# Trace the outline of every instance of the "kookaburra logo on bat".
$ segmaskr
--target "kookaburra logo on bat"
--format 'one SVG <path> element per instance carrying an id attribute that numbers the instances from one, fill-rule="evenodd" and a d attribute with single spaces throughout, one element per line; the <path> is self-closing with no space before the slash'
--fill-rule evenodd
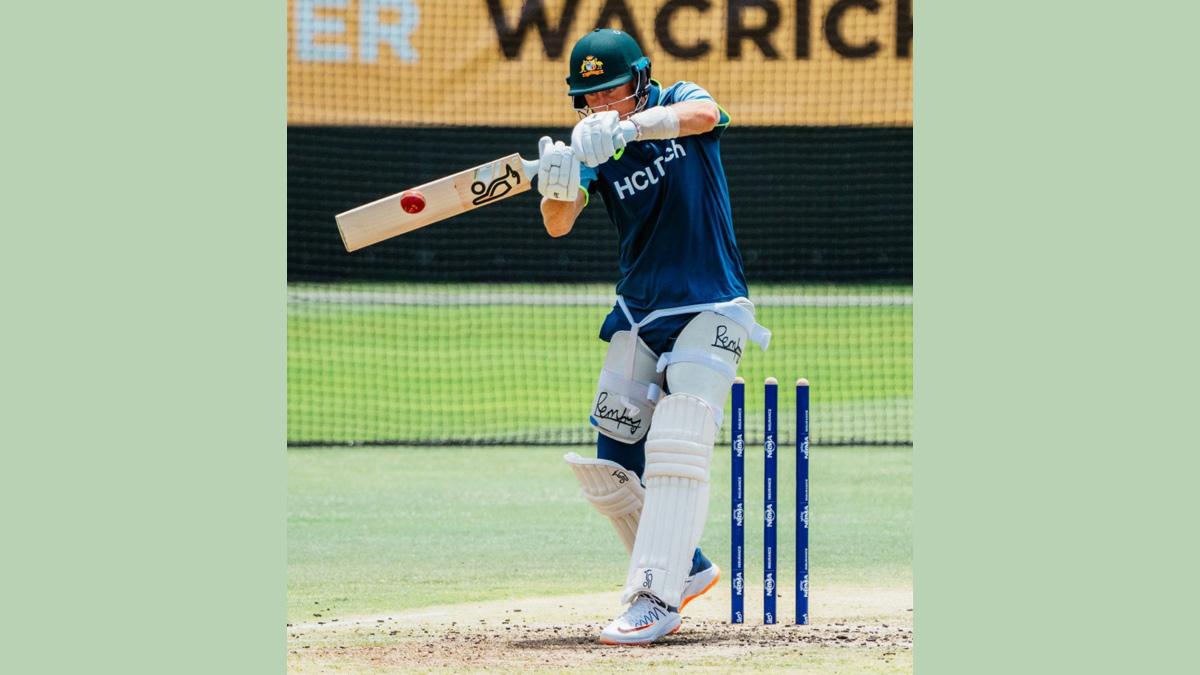
<path id="1" fill-rule="evenodd" d="M 479 206 L 503 198 L 513 189 L 514 185 L 521 183 L 521 173 L 509 165 L 505 165 L 505 173 L 487 183 L 477 180 L 472 183 L 470 189 L 476 196 L 472 201 L 472 205 Z M 515 183 L 509 183 L 510 178 L 515 179 Z"/>

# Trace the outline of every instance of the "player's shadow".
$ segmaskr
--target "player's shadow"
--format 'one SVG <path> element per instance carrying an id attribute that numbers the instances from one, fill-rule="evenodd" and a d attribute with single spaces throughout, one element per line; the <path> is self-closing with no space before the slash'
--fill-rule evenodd
<path id="1" fill-rule="evenodd" d="M 597 645 L 595 637 L 579 636 L 555 636 L 551 637 L 515 640 L 509 643 L 512 647 L 520 649 L 569 649 L 574 650 L 582 646 Z"/>

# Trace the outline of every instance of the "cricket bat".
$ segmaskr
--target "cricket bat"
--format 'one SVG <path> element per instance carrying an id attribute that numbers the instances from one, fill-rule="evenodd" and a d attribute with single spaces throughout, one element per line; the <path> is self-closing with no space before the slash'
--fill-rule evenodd
<path id="1" fill-rule="evenodd" d="M 539 162 L 524 159 L 515 153 L 488 163 L 456 173 L 338 214 L 335 218 L 346 250 L 350 252 L 507 198 L 528 191 L 533 177 L 537 175 Z"/>
<path id="2" fill-rule="evenodd" d="M 538 160 L 526 160 L 515 153 L 479 166 L 462 171 L 346 211 L 335 216 L 344 246 L 350 252 L 507 198 L 528 191 L 539 167 Z M 632 124 L 621 123 L 621 131 L 627 142 L 635 140 L 636 130 Z"/>

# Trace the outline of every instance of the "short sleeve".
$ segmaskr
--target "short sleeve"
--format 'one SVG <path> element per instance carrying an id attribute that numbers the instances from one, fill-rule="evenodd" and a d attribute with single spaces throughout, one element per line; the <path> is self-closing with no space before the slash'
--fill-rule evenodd
<path id="1" fill-rule="evenodd" d="M 590 202 L 590 196 L 596 192 L 599 184 L 596 180 L 598 174 L 595 168 L 590 168 L 581 163 L 580 170 L 580 189 L 584 192 L 585 198 L 585 208 Z"/>
<path id="2" fill-rule="evenodd" d="M 670 87 L 665 94 L 663 100 L 663 104 L 670 104 L 693 100 L 710 100 L 717 104 L 719 112 L 719 120 L 713 130 L 704 135 L 715 139 L 720 137 L 731 121 L 731 117 L 725 109 L 702 87 L 692 82 L 680 81 Z"/>
<path id="3" fill-rule="evenodd" d="M 587 166 L 581 163 L 580 170 L 580 187 L 587 191 L 592 182 L 596 179 L 597 175 L 596 169 Z"/>

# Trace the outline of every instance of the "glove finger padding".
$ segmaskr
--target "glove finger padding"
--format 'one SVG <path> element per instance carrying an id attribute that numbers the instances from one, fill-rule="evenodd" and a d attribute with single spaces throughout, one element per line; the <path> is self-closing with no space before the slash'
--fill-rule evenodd
<path id="1" fill-rule="evenodd" d="M 614 149 L 614 153 L 626 147 L 627 143 L 626 139 L 619 126 L 613 130 L 611 138 Z"/>
<path id="2" fill-rule="evenodd" d="M 571 154 L 570 147 L 561 142 L 556 143 L 555 148 L 559 155 L 559 161 L 554 170 L 554 182 L 565 191 L 569 184 L 568 184 L 570 173 L 569 168 L 569 164 L 572 160 L 567 159 Z"/>
<path id="3" fill-rule="evenodd" d="M 579 163 L 575 158 L 570 147 L 559 141 L 557 148 L 561 156 L 561 160 L 557 168 L 555 183 L 561 187 L 561 199 L 569 201 L 574 200 L 580 185 L 580 174 Z"/>
<path id="4" fill-rule="evenodd" d="M 599 141 L 601 133 L 593 122 L 587 130 L 586 139 L 586 160 L 589 166 L 597 166 L 600 162 L 600 152 Z"/>
<path id="5" fill-rule="evenodd" d="M 571 141 L 571 146 L 577 158 L 582 162 L 587 163 L 584 138 L 587 134 L 587 118 L 577 123 L 572 132 Z"/>
<path id="6" fill-rule="evenodd" d="M 547 198 L 564 201 L 575 201 L 580 179 L 578 164 L 570 147 L 561 142 L 551 143 L 548 137 L 543 137 L 539 142 L 538 190 Z"/>
<path id="7" fill-rule="evenodd" d="M 590 127 L 585 127 L 580 136 L 580 147 L 576 148 L 580 155 L 583 162 L 591 168 L 598 166 L 599 162 L 595 161 L 594 142 Z"/>
<path id="8" fill-rule="evenodd" d="M 613 143 L 612 132 L 604 127 L 601 127 L 596 130 L 595 143 L 595 147 L 597 154 L 597 159 L 598 163 L 606 161 L 614 155 L 616 150 Z"/>
<path id="9" fill-rule="evenodd" d="M 539 153 L 538 186 L 539 192 L 544 196 L 552 198 L 554 181 L 551 174 L 552 164 L 552 152 L 553 144 L 549 136 L 544 136 L 539 139 L 538 146 Z"/>
<path id="10" fill-rule="evenodd" d="M 580 164 L 571 153 L 567 160 L 564 168 L 566 175 L 564 182 L 566 186 L 566 193 L 563 199 L 572 200 L 577 198 L 577 193 L 581 188 L 581 169 Z"/>
<path id="11" fill-rule="evenodd" d="M 615 111 L 607 111 L 598 115 L 596 124 L 597 130 L 596 148 L 598 153 L 598 162 L 605 162 L 614 155 L 617 149 L 615 139 L 619 133 L 620 115 Z"/>
<path id="12" fill-rule="evenodd" d="M 552 152 L 542 159 L 542 167 L 545 171 L 548 190 L 556 196 L 559 183 L 558 174 L 559 160 L 556 153 Z"/>
<path id="13" fill-rule="evenodd" d="M 577 123 L 572 132 L 572 146 L 575 150 L 579 159 L 591 169 L 611 158 L 617 150 L 625 146 L 624 138 L 620 131 L 620 116 L 614 111 L 606 111 L 593 114 Z"/>

